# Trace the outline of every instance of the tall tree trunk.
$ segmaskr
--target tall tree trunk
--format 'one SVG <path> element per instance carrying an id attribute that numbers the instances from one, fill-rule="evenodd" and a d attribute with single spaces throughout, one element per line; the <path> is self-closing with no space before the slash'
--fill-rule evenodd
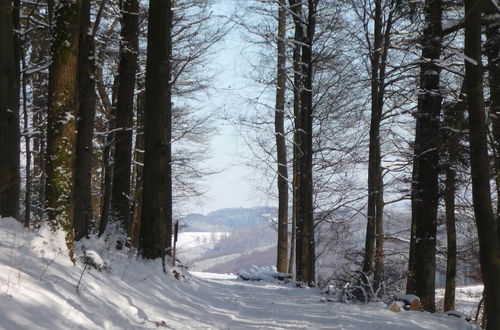
<path id="1" fill-rule="evenodd" d="M 171 1 L 157 0 L 150 0 L 149 12 L 147 58 L 146 68 L 145 123 L 144 131 L 145 139 L 145 145 L 141 223 L 139 245 L 139 250 L 142 256 L 147 259 L 164 258 L 166 250 L 171 248 L 172 214 L 171 155 L 171 95 L 170 72 L 171 36 L 171 24 L 172 20 Z"/>
<path id="2" fill-rule="evenodd" d="M 364 258 L 363 267 L 363 272 L 367 273 L 372 272 L 374 256 L 376 236 L 376 204 L 379 191 L 378 187 L 380 167 L 380 136 L 381 112 L 382 108 L 378 103 L 379 99 L 380 85 L 379 69 L 383 38 L 382 33 L 382 7 L 381 0 L 375 0 L 375 14 L 373 20 L 374 29 L 373 34 L 374 36 L 373 49 L 370 49 L 371 75 L 371 118 L 369 134 L 369 150 L 368 173 L 368 191 L 367 214 L 367 221 Z"/>
<path id="3" fill-rule="evenodd" d="M 82 0 L 82 10 L 80 20 L 80 34 L 78 60 L 78 72 L 79 104 L 76 125 L 77 130 L 75 160 L 74 189 L 74 215 L 73 220 L 75 240 L 79 240 L 88 236 L 93 219 L 92 202 L 92 191 L 91 187 L 92 177 L 92 156 L 93 146 L 94 120 L 96 110 L 95 77 L 95 55 L 94 36 L 89 33 L 91 26 L 90 16 L 91 0 Z"/>
<path id="4" fill-rule="evenodd" d="M 73 191 L 74 169 L 75 139 L 75 118 L 77 111 L 77 68 L 79 29 L 79 13 L 82 1 L 62 0 L 54 7 L 51 49 L 52 63 L 49 69 L 49 98 L 48 107 L 46 173 L 47 177 L 46 184 L 46 210 L 48 218 L 52 225 L 61 227 L 67 233 L 67 243 L 71 250 L 73 242 Z"/>
<path id="5" fill-rule="evenodd" d="M 31 141 L 33 142 L 32 153 L 33 160 L 32 183 L 32 209 L 35 221 L 40 221 L 43 217 L 43 206 L 45 203 L 45 164 L 44 160 L 45 156 L 46 127 L 45 116 L 47 112 L 48 78 L 47 72 L 41 71 L 31 74 L 32 101 L 33 111 L 32 110 L 31 125 L 32 129 L 38 133 L 31 136 Z M 48 59 L 50 49 L 48 41 L 49 35 L 47 31 L 36 31 L 34 36 L 37 41 L 32 45 L 30 57 L 32 63 L 42 63 Z"/>
<path id="6" fill-rule="evenodd" d="M 113 220 L 119 222 L 124 230 L 128 231 L 131 213 L 130 201 L 131 185 L 132 141 L 133 115 L 134 95 L 138 56 L 139 12 L 139 4 L 138 0 L 123 0 L 121 9 L 122 17 L 121 39 L 119 73 L 119 81 L 117 94 L 116 117 L 115 148 L 113 167 L 113 178 L 110 215 Z"/>
<path id="7" fill-rule="evenodd" d="M 375 261 L 374 274 L 374 284 L 376 288 L 380 288 L 384 280 L 384 245 L 385 241 L 384 232 L 384 222 L 383 215 L 385 204 L 383 197 L 382 169 L 379 166 L 379 190 L 377 195 L 376 206 L 376 219 L 375 217 L 376 232 Z"/>
<path id="8" fill-rule="evenodd" d="M 414 156 L 413 161 L 412 175 L 411 190 L 411 213 L 410 236 L 409 252 L 408 261 L 408 266 L 406 286 L 406 294 L 414 294 L 416 285 L 415 282 L 415 254 L 416 232 L 416 206 L 415 204 L 417 196 L 416 194 L 417 190 L 417 181 L 418 167 L 419 163 Z"/>
<path id="9" fill-rule="evenodd" d="M 382 0 L 376 0 L 373 18 L 373 44 L 369 47 L 371 68 L 370 72 L 371 84 L 371 118 L 369 136 L 368 192 L 367 215 L 367 224 L 365 244 L 365 253 L 363 265 L 363 271 L 366 273 L 374 271 L 375 283 L 377 287 L 383 279 L 383 274 L 384 270 L 383 263 L 384 242 L 383 219 L 384 200 L 383 199 L 383 182 L 381 162 L 381 148 L 380 129 L 384 104 L 385 92 L 385 73 L 390 37 L 392 26 L 392 10 L 390 10 L 386 20 L 383 16 L 384 9 Z M 373 263 L 375 260 L 375 267 L 373 270 Z"/>
<path id="10" fill-rule="evenodd" d="M 492 118 L 492 122 L 495 156 L 495 177 L 497 192 L 497 215 L 496 213 L 497 223 L 498 239 L 500 243 L 500 153 L 500 26 L 498 22 L 500 18 L 500 14 L 494 7 L 490 1 L 486 6 L 486 27 L 485 31 L 487 40 L 484 46 L 488 61 L 487 67 L 488 71 L 488 79 L 490 102 L 490 118 Z M 496 1 L 497 6 L 500 4 Z"/>
<path id="11" fill-rule="evenodd" d="M 295 46 L 301 45 L 302 83 L 303 88 L 300 89 L 301 107 L 296 120 L 295 139 L 299 152 L 297 159 L 298 170 L 297 177 L 296 214 L 297 220 L 297 246 L 296 265 L 297 279 L 312 285 L 315 280 L 315 252 L 313 206 L 312 158 L 312 105 L 313 63 L 312 48 L 315 31 L 317 0 L 307 0 L 307 18 L 303 17 L 301 10 L 302 1 L 290 0 L 296 32 L 296 37 L 302 36 L 295 40 Z"/>
<path id="12" fill-rule="evenodd" d="M 481 14 L 485 4 L 484 0 L 465 0 L 465 50 L 466 62 L 465 85 L 469 117 L 469 132 L 470 139 L 472 188 L 474 211 L 477 225 L 480 255 L 481 272 L 485 289 L 485 295 L 487 322 L 487 329 L 492 330 L 500 329 L 500 270 L 500 253 L 496 219 L 493 212 L 491 197 L 487 140 L 487 129 L 483 91 L 483 74 L 481 66 Z"/>
<path id="13" fill-rule="evenodd" d="M 376 179 L 377 177 L 376 194 L 375 230 L 376 234 L 375 259 L 375 270 L 374 279 L 376 287 L 380 287 L 384 279 L 384 246 L 385 242 L 384 229 L 384 210 L 385 206 L 384 195 L 384 188 L 381 149 L 380 128 L 385 99 L 386 73 L 392 28 L 393 23 L 394 3 L 391 2 L 387 19 L 385 21 L 385 30 L 380 29 L 379 33 L 381 40 L 376 43 L 381 45 L 381 54 L 375 49 L 377 56 L 375 60 L 380 62 L 376 66 L 377 72 L 376 81 L 377 95 L 378 99 L 375 105 L 379 108 L 376 111 L 376 121 L 378 121 L 379 130 L 379 134 L 375 142 L 375 151 L 378 152 L 376 158 L 377 167 Z M 380 26 L 384 21 L 380 13 Z"/>
<path id="14" fill-rule="evenodd" d="M 25 213 L 24 214 L 24 226 L 28 229 L 30 226 L 31 217 L 32 187 L 32 160 L 31 143 L 30 124 L 28 109 L 27 90 L 28 78 L 25 73 L 26 63 L 26 56 L 25 52 L 21 47 L 19 37 L 16 37 L 16 62 L 21 63 L 21 72 L 20 70 L 22 100 L 23 122 L 23 133 L 25 144 L 25 183 L 24 206 Z M 13 12 L 14 20 L 14 28 L 16 31 L 20 31 L 20 0 L 14 0 L 14 8 Z"/>
<path id="15" fill-rule="evenodd" d="M 372 271 L 374 257 L 376 237 L 377 201 L 382 187 L 378 186 L 381 179 L 380 130 L 382 116 L 383 102 L 383 94 L 381 81 L 380 70 L 383 47 L 382 14 L 382 4 L 381 0 L 375 0 L 375 11 L 373 19 L 374 35 L 373 47 L 370 51 L 371 75 L 371 117 L 369 137 L 368 187 L 367 222 L 365 245 L 365 252 L 363 266 L 363 271 L 367 273 Z"/>
<path id="16" fill-rule="evenodd" d="M 289 273 L 294 274 L 294 279 L 300 271 L 297 268 L 300 261 L 296 259 L 296 253 L 298 248 L 297 241 L 297 205 L 298 201 L 297 196 L 297 188 L 299 179 L 298 172 L 298 158 L 300 154 L 300 151 L 298 147 L 296 130 L 298 126 L 298 118 L 300 113 L 301 105 L 300 92 L 302 84 L 301 78 L 302 76 L 301 71 L 302 69 L 301 64 L 301 48 L 298 43 L 294 42 L 293 47 L 293 102 L 294 124 L 293 151 L 293 162 L 292 195 L 292 223 L 291 242 L 289 266 Z M 294 33 L 294 40 L 300 40 L 301 34 L 301 30 L 296 25 Z M 293 272 L 295 264 L 295 275 Z"/>
<path id="17" fill-rule="evenodd" d="M 132 246 L 137 247 L 139 243 L 141 214 L 143 183 L 144 146 L 144 103 L 145 93 L 141 91 L 137 96 L 137 115 L 135 147 L 134 157 L 135 163 L 135 178 L 134 201 L 131 222 L 129 229 L 129 234 Z"/>
<path id="18" fill-rule="evenodd" d="M 285 47 L 286 27 L 286 5 L 285 0 L 278 0 L 279 9 L 277 51 L 277 81 L 275 111 L 275 134 L 277 150 L 277 172 L 278 198 L 279 202 L 278 209 L 278 237 L 277 260 L 277 268 L 278 272 L 287 273 L 288 257 L 288 174 L 286 144 L 284 125 L 285 98 L 286 80 L 286 51 Z"/>
<path id="19" fill-rule="evenodd" d="M 457 253 L 456 234 L 455 207 L 456 179 L 456 168 L 458 164 L 460 135 L 459 131 L 463 128 L 463 116 L 465 109 L 464 91 L 462 86 L 461 93 L 457 102 L 452 104 L 446 108 L 445 119 L 445 126 L 452 128 L 454 129 L 446 133 L 445 144 L 448 156 L 445 173 L 445 188 L 444 195 L 447 239 L 447 262 L 444 307 L 444 311 L 455 310 L 456 270 Z"/>
<path id="20" fill-rule="evenodd" d="M 414 266 L 415 286 L 415 294 L 420 297 L 424 310 L 435 312 L 435 275 L 436 253 L 437 213 L 439 195 L 438 186 L 439 140 L 439 122 L 442 97 L 439 84 L 440 78 L 440 68 L 436 63 L 439 59 L 441 54 L 442 8 L 441 0 L 425 0 L 425 25 L 422 38 L 422 53 L 420 71 L 420 88 L 418 102 L 415 142 L 414 161 L 417 170 L 414 185 L 415 190 L 412 194 L 412 215 L 416 226 Z"/>
<path id="21" fill-rule="evenodd" d="M 22 63 L 22 70 L 23 72 L 21 81 L 22 87 L 22 92 L 23 106 L 22 104 L 23 112 L 23 127 L 24 131 L 23 133 L 25 141 L 25 151 L 26 155 L 25 162 L 25 197 L 24 204 L 25 210 L 24 221 L 24 225 L 26 228 L 30 228 L 31 214 L 32 190 L 32 162 L 31 141 L 31 137 L 29 123 L 29 119 L 27 99 L 27 78 L 24 72 L 26 66 L 25 55 L 23 51 L 21 63 Z"/>
<path id="22" fill-rule="evenodd" d="M 103 80 L 102 67 L 97 67 L 96 74 L 97 90 L 105 108 L 106 113 L 105 115 L 107 122 L 107 133 L 104 140 L 102 155 L 101 197 L 101 207 L 99 229 L 99 236 L 103 235 L 107 227 L 110 209 L 112 180 L 113 176 L 113 168 L 112 164 L 114 135 L 116 107 L 113 103 L 115 98 L 113 94 L 111 101 L 108 96 L 105 88 L 103 84 Z M 119 80 L 115 77 L 114 86 L 117 86 Z M 113 88 L 113 92 L 118 88 Z"/>
<path id="23" fill-rule="evenodd" d="M 23 132 L 25 143 L 25 183 L 24 206 L 24 227 L 29 229 L 31 217 L 31 197 L 32 183 L 31 170 L 32 158 L 30 145 L 31 139 L 29 132 L 29 120 L 27 94 L 27 78 L 24 72 L 26 65 L 26 55 L 21 46 L 20 38 L 17 32 L 14 32 L 15 50 L 16 74 L 21 84 L 20 90 L 18 88 L 18 98 L 19 96 L 19 90 L 22 94 L 23 124 Z M 13 23 L 14 31 L 21 31 L 20 18 L 20 0 L 13 0 Z M 19 101 L 17 106 L 20 106 Z"/>
<path id="24" fill-rule="evenodd" d="M 19 115 L 19 54 L 16 50 L 16 37 L 14 31 L 14 14 L 12 0 L 0 0 L 0 156 L 0 216 L 18 218 L 19 212 L 20 178 L 20 138 Z"/>

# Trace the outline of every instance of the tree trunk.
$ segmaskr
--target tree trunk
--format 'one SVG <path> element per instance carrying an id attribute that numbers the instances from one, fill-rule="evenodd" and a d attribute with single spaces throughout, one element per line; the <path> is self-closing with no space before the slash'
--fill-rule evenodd
<path id="1" fill-rule="evenodd" d="M 25 144 L 25 151 L 26 155 L 25 162 L 25 196 L 24 205 L 25 209 L 24 222 L 24 227 L 28 228 L 30 227 L 31 217 L 32 191 L 32 162 L 31 141 L 31 137 L 29 123 L 29 119 L 27 99 L 27 78 L 24 72 L 26 66 L 25 55 L 22 51 L 22 61 L 21 59 L 23 73 L 21 81 L 22 87 L 22 92 L 23 106 L 22 104 L 23 112 L 23 124 Z"/>
<path id="2" fill-rule="evenodd" d="M 415 141 L 414 161 L 417 170 L 412 195 L 412 214 L 415 225 L 415 253 L 414 258 L 415 294 L 420 297 L 424 310 L 435 312 L 435 274 L 436 252 L 437 213 L 439 194 L 438 183 L 439 149 L 439 122 L 442 97 L 439 84 L 440 78 L 440 69 L 435 62 L 439 60 L 441 54 L 442 8 L 441 0 L 427 0 L 425 4 L 425 25 L 422 38 L 422 63 L 420 69 L 420 88 L 419 92 Z"/>
<path id="3" fill-rule="evenodd" d="M 485 12 L 487 18 L 485 31 L 487 40 L 484 46 L 488 62 L 487 68 L 488 70 L 488 79 L 490 102 L 490 118 L 492 118 L 493 141 L 495 154 L 495 177 L 497 192 L 497 225 L 498 239 L 500 243 L 500 154 L 500 27 L 498 23 L 500 13 L 497 12 L 491 3 L 487 3 Z"/>
<path id="4" fill-rule="evenodd" d="M 465 50 L 466 62 L 465 85 L 469 115 L 469 133 L 470 139 L 472 188 L 474 211 L 477 225 L 480 255 L 481 272 L 485 288 L 485 295 L 487 322 L 487 329 L 492 330 L 500 329 L 500 270 L 500 252 L 497 234 L 497 225 L 492 206 L 490 187 L 489 165 L 487 141 L 487 129 L 483 91 L 483 73 L 481 67 L 481 15 L 485 2 L 481 0 L 465 0 Z"/>
<path id="5" fill-rule="evenodd" d="M 298 159 L 300 152 L 297 142 L 297 135 L 295 132 L 298 126 L 298 115 L 299 117 L 301 107 L 300 92 L 302 84 L 301 79 L 301 48 L 297 43 L 293 43 L 293 101 L 294 123 L 293 152 L 292 204 L 292 223 L 291 242 L 289 266 L 289 273 L 294 274 L 294 279 L 299 272 L 297 266 L 299 262 L 296 257 L 296 253 L 298 248 L 297 241 L 297 188 L 299 179 L 298 172 Z M 300 29 L 295 26 L 294 36 L 294 40 L 300 40 Z M 293 273 L 294 265 L 296 265 L 295 269 L 295 273 Z"/>
<path id="6" fill-rule="evenodd" d="M 46 72 L 42 71 L 31 74 L 32 102 L 33 108 L 31 128 L 39 133 L 30 136 L 33 143 L 32 152 L 33 159 L 32 164 L 33 164 L 32 197 L 32 209 L 35 221 L 41 221 L 43 218 L 43 206 L 45 203 L 45 164 L 44 160 L 45 156 L 46 126 L 44 118 L 47 111 L 47 105 L 48 85 L 47 87 L 48 75 Z M 48 59 L 50 48 L 47 41 L 49 37 L 47 31 L 38 31 L 35 35 L 37 42 L 32 44 L 30 58 L 32 63 L 41 63 Z"/>
<path id="7" fill-rule="evenodd" d="M 52 36 L 52 63 L 49 69 L 49 96 L 47 125 L 46 192 L 46 210 L 48 218 L 53 226 L 60 227 L 67 233 L 67 244 L 71 250 L 73 242 L 73 191 L 74 169 L 75 139 L 75 118 L 77 111 L 77 69 L 79 26 L 79 13 L 81 5 L 80 1 L 65 0 L 58 3 L 54 10 Z"/>
<path id="8" fill-rule="evenodd" d="M 96 109 L 95 76 L 94 36 L 89 34 L 91 25 L 90 18 L 90 10 L 91 4 L 90 0 L 82 0 L 82 8 L 80 26 L 80 39 L 78 59 L 78 72 L 79 100 L 78 115 L 76 125 L 77 131 L 75 161 L 75 173 L 74 194 L 75 198 L 73 219 L 75 240 L 79 240 L 85 237 L 88 237 L 93 217 L 92 204 L 92 191 L 91 187 L 92 177 L 92 160 L 94 124 L 94 120 Z"/>
<path id="9" fill-rule="evenodd" d="M 278 237 L 277 260 L 277 268 L 278 272 L 287 273 L 288 257 L 288 174 L 286 145 L 284 125 L 285 98 L 286 80 L 286 51 L 285 47 L 286 27 L 286 7 L 285 0 L 278 0 L 279 9 L 278 28 L 277 55 L 277 82 L 275 112 L 275 134 L 277 150 L 277 172 L 278 198 L 279 202 L 278 209 Z"/>
<path id="10" fill-rule="evenodd" d="M 383 280 L 384 266 L 384 236 L 383 211 L 385 206 L 383 196 L 383 182 L 381 162 L 381 148 L 380 129 L 385 96 L 385 73 L 392 26 L 392 8 L 386 20 L 383 16 L 384 9 L 382 0 L 376 0 L 373 19 L 373 45 L 369 48 L 371 69 L 370 73 L 371 83 L 371 118 L 369 136 L 368 192 L 367 215 L 367 224 L 365 246 L 365 253 L 363 267 L 365 274 L 374 270 L 374 275 L 375 285 L 378 287 Z M 373 269 L 373 261 L 375 261 L 375 268 Z"/>
<path id="11" fill-rule="evenodd" d="M 132 247 L 138 247 L 139 242 L 142 199 L 143 183 L 144 146 L 144 92 L 140 92 L 137 96 L 137 116 L 136 131 L 135 150 L 134 154 L 135 160 L 135 179 L 134 202 L 132 213 L 131 223 L 128 231 L 130 238 Z"/>
<path id="12" fill-rule="evenodd" d="M 164 258 L 166 250 L 171 247 L 172 215 L 171 157 L 171 95 L 170 72 L 171 36 L 171 2 L 162 0 L 150 0 L 146 73 L 145 110 L 145 125 L 144 129 L 145 143 L 141 224 L 140 232 L 139 249 L 142 256 L 147 259 Z"/>
<path id="13" fill-rule="evenodd" d="M 0 216 L 17 218 L 19 214 L 20 180 L 20 138 L 19 115 L 19 74 L 18 51 L 16 51 L 16 37 L 14 31 L 14 16 L 12 0 L 0 0 L 0 153 L 2 156 L 0 158 Z"/>
<path id="14" fill-rule="evenodd" d="M 455 129 L 446 134 L 445 144 L 448 156 L 445 173 L 445 188 L 444 195 L 447 239 L 447 260 L 446 279 L 444 303 L 444 311 L 455 310 L 456 270 L 457 252 L 455 210 L 456 176 L 456 169 L 460 152 L 460 139 L 461 133 L 458 132 L 463 129 L 463 115 L 465 110 L 464 87 L 462 87 L 459 100 L 448 107 L 445 116 L 445 126 Z"/>
<path id="15" fill-rule="evenodd" d="M 99 236 L 103 235 L 107 227 L 110 209 L 112 180 L 113 176 L 113 168 L 112 164 L 113 156 L 113 149 L 114 135 L 113 131 L 115 127 L 115 120 L 116 108 L 113 104 L 114 98 L 110 101 L 107 95 L 103 82 L 102 68 L 98 67 L 96 71 L 97 89 L 100 97 L 103 101 L 106 113 L 107 125 L 107 133 L 104 140 L 102 155 L 102 162 L 101 169 L 102 167 L 101 190 L 101 208 L 99 228 Z M 115 87 L 118 83 L 117 77 L 115 78 L 114 85 Z M 114 92 L 117 88 L 112 88 Z"/>
<path id="16" fill-rule="evenodd" d="M 312 158 L 312 120 L 313 102 L 312 95 L 313 73 L 313 59 L 312 48 L 315 29 L 317 0 L 307 0 L 307 18 L 303 17 L 301 9 L 302 1 L 290 0 L 296 32 L 295 46 L 301 45 L 302 54 L 301 58 L 302 86 L 300 90 L 301 107 L 296 120 L 295 139 L 299 152 L 297 159 L 298 170 L 296 210 L 297 222 L 297 243 L 296 265 L 297 279 L 312 285 L 315 281 L 315 252 L 313 206 Z M 303 24 L 305 18 L 307 23 Z"/>
<path id="17" fill-rule="evenodd" d="M 31 171 L 32 165 L 31 142 L 31 136 L 29 130 L 29 119 L 27 93 L 27 78 L 24 70 L 26 67 L 26 55 L 21 46 L 20 39 L 16 32 L 14 34 L 15 38 L 15 58 L 17 74 L 16 74 L 21 84 L 20 90 L 22 94 L 23 128 L 23 132 L 25 143 L 25 173 L 24 216 L 24 227 L 29 229 L 31 218 L 31 204 L 32 178 Z M 13 26 L 15 31 L 21 31 L 20 20 L 20 0 L 14 0 L 13 17 Z M 18 101 L 18 106 L 20 105 Z"/>
<path id="18" fill-rule="evenodd" d="M 133 116 L 134 95 L 138 56 L 139 11 L 139 5 L 138 0 L 121 0 L 122 7 L 120 59 L 119 68 L 119 81 L 117 94 L 116 115 L 115 149 L 113 167 L 113 178 L 110 216 L 112 220 L 120 223 L 123 229 L 127 232 L 129 226 L 131 213 L 130 201 L 131 187 L 132 140 Z"/>
<path id="19" fill-rule="evenodd" d="M 373 49 L 370 49 L 371 75 L 371 118 L 369 134 L 369 150 L 368 173 L 368 191 L 367 214 L 367 222 L 365 244 L 365 249 L 363 267 L 363 272 L 368 273 L 372 272 L 374 256 L 376 236 L 376 213 L 377 215 L 376 204 L 379 190 L 378 184 L 378 180 L 380 164 L 380 135 L 379 137 L 381 118 L 381 113 L 382 107 L 378 105 L 380 86 L 379 73 L 380 57 L 382 49 L 382 8 L 380 0 L 376 0 L 375 3 L 374 29 L 373 34 L 374 36 Z"/>
<path id="20" fill-rule="evenodd" d="M 384 222 L 383 215 L 385 204 L 383 197 L 383 193 L 382 170 L 379 166 L 379 175 L 378 173 L 379 181 L 378 185 L 379 189 L 377 194 L 376 207 L 376 216 L 375 220 L 376 230 L 375 262 L 374 275 L 374 283 L 376 289 L 380 288 L 383 283 L 384 279 L 384 245 L 385 241 L 384 234 Z"/>
<path id="21" fill-rule="evenodd" d="M 415 253 L 416 231 L 416 205 L 413 204 L 416 202 L 416 187 L 418 168 L 418 162 L 414 157 L 413 162 L 412 176 L 411 191 L 411 213 L 410 236 L 410 240 L 408 262 L 408 267 L 406 285 L 406 294 L 414 294 L 416 285 L 415 282 Z"/>

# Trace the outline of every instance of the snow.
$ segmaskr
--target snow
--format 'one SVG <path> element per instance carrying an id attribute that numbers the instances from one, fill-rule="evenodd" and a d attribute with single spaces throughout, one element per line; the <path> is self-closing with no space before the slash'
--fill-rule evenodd
<path id="1" fill-rule="evenodd" d="M 177 249 L 177 255 L 182 259 L 194 260 L 200 257 L 209 249 L 213 249 L 216 244 L 222 239 L 229 236 L 231 234 L 228 232 L 182 232 L 178 234 Z"/>
<path id="2" fill-rule="evenodd" d="M 0 329 L 177 329 L 408 329 L 449 329 L 458 330 L 473 329 L 472 325 L 457 317 L 419 312 L 389 312 L 385 304 L 354 305 L 330 302 L 319 288 L 298 288 L 294 285 L 265 281 L 243 281 L 233 274 L 189 273 L 181 268 L 169 269 L 163 274 L 160 261 L 146 261 L 136 258 L 134 252 L 125 249 L 116 252 L 112 235 L 109 243 L 95 237 L 77 244 L 76 257 L 90 256 L 95 263 L 108 266 L 101 272 L 91 267 L 87 267 L 77 294 L 76 286 L 86 266 L 78 261 L 74 264 L 70 261 L 63 232 L 53 232 L 45 224 L 39 229 L 24 230 L 20 223 L 13 219 L 0 219 Z M 177 280 L 174 275 L 174 271 L 179 275 Z"/>
<path id="3" fill-rule="evenodd" d="M 248 280 L 255 281 L 261 281 L 261 280 L 273 282 L 277 279 L 285 279 L 291 277 L 287 274 L 278 272 L 275 267 L 261 267 L 253 266 L 250 270 L 239 273 L 240 277 Z"/>
<path id="4" fill-rule="evenodd" d="M 474 285 L 472 286 L 458 287 L 456 290 L 455 308 L 459 310 L 469 316 L 475 316 L 477 309 L 478 303 L 482 296 L 483 290 L 483 285 Z M 444 299 L 445 289 L 438 289 L 436 292 L 436 301 L 443 301 Z"/>
<path id="5" fill-rule="evenodd" d="M 186 249 L 191 248 L 198 248 L 202 245 L 206 246 L 207 245 L 212 246 L 225 237 L 229 236 L 231 234 L 228 232 L 183 232 L 179 234 L 178 243 L 176 243 Z"/>
<path id="6" fill-rule="evenodd" d="M 400 301 L 406 301 L 410 302 L 414 300 L 420 300 L 418 296 L 411 294 L 398 293 L 394 294 L 394 299 Z"/>
<path id="7" fill-rule="evenodd" d="M 105 265 L 102 259 L 99 254 L 96 251 L 92 250 L 88 250 L 90 251 L 85 251 L 85 258 L 93 265 L 97 268 L 101 269 Z"/>

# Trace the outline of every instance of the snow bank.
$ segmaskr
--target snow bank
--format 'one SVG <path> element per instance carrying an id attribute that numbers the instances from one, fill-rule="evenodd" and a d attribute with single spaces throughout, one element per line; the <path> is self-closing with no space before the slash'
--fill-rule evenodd
<path id="1" fill-rule="evenodd" d="M 242 272 L 238 274 L 241 278 L 245 280 L 258 281 L 264 280 L 265 281 L 277 281 L 275 280 L 283 281 L 291 278 L 290 274 L 282 273 L 277 271 L 275 267 L 260 267 L 253 265 L 250 270 Z"/>

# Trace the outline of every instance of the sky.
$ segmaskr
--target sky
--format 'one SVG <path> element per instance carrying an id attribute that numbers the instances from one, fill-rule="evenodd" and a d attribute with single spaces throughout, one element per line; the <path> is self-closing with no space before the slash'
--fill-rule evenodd
<path id="1" fill-rule="evenodd" d="M 211 141 L 209 153 L 213 156 L 207 161 L 207 166 L 216 169 L 221 169 L 220 173 L 207 177 L 202 184 L 202 189 L 206 191 L 205 197 L 196 203 L 190 211 L 204 214 L 221 208 L 248 207 L 268 205 L 272 202 L 260 190 L 255 183 L 262 174 L 255 169 L 245 165 L 245 160 L 251 157 L 250 151 L 240 136 L 238 127 L 223 119 L 225 117 L 235 118 L 241 113 L 247 111 L 248 107 L 245 97 L 254 94 L 256 90 L 245 76 L 249 68 L 247 57 L 252 50 L 242 39 L 242 31 L 234 26 L 222 42 L 217 46 L 215 54 L 211 58 L 211 67 L 218 72 L 213 82 L 216 89 L 205 103 L 210 105 L 203 111 L 215 111 L 219 117 L 216 124 L 218 131 Z M 238 1 L 216 0 L 213 9 L 215 15 L 231 15 Z"/>

